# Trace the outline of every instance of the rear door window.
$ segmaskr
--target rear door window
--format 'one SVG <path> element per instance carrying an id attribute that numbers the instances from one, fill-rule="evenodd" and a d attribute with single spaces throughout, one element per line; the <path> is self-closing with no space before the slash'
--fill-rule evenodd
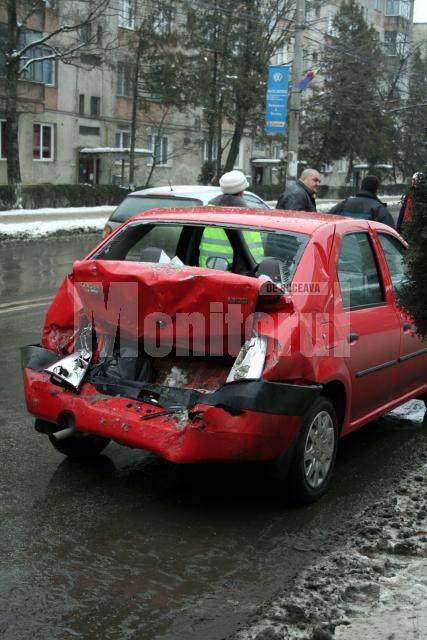
<path id="1" fill-rule="evenodd" d="M 385 302 L 384 292 L 375 254 L 368 233 L 359 232 L 345 235 L 342 240 L 337 267 L 337 273 L 342 295 L 344 307 L 348 309 L 355 309 L 378 305 Z"/>
<path id="2" fill-rule="evenodd" d="M 134 215 L 149 210 L 157 208 L 191 207 L 203 205 L 202 201 L 196 198 L 192 198 L 160 196 L 130 196 L 125 199 L 113 213 L 110 219 L 115 222 L 123 222 Z"/>
<path id="3" fill-rule="evenodd" d="M 384 233 L 378 233 L 378 237 L 388 266 L 395 293 L 398 292 L 405 280 L 404 256 L 406 249 L 400 241 L 391 235 Z"/>

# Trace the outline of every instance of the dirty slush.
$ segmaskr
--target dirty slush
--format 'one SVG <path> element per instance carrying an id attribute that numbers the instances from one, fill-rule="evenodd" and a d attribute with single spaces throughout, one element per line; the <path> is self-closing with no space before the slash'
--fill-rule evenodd
<path id="1" fill-rule="evenodd" d="M 418 452 L 419 471 L 408 474 L 404 479 L 395 480 L 385 500 L 372 504 L 355 519 L 346 530 L 336 530 L 330 542 L 336 550 L 325 554 L 323 559 L 305 569 L 286 589 L 256 611 L 249 625 L 232 636 L 229 640 L 368 640 L 415 640 L 427 637 L 427 615 L 425 607 L 427 600 L 427 457 L 425 452 Z"/>

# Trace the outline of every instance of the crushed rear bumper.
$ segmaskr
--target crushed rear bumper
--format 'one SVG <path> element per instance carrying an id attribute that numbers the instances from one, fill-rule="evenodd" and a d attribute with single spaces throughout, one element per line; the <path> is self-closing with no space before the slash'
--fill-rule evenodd
<path id="1" fill-rule="evenodd" d="M 301 425 L 303 416 L 321 390 L 320 386 L 304 386 L 260 380 L 241 381 L 225 384 L 213 393 L 181 396 L 177 389 L 177 401 L 174 405 L 171 390 L 167 389 L 168 402 L 162 403 L 161 393 L 157 401 L 147 401 L 143 389 L 136 389 L 124 397 L 103 393 L 90 381 L 84 382 L 78 393 L 53 383 L 51 375 L 43 370 L 59 358 L 54 353 L 35 344 L 22 348 L 22 363 L 27 407 L 32 414 L 62 428 L 65 415 L 77 430 L 102 436 L 128 446 L 145 449 L 173 462 L 228 461 L 247 460 L 273 460 L 284 453 Z"/>

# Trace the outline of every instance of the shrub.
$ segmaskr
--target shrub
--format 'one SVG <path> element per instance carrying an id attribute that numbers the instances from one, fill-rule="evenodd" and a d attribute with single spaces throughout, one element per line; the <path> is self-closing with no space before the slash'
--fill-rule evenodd
<path id="1" fill-rule="evenodd" d="M 423 337 L 427 338 L 427 308 L 426 304 L 427 296 L 427 180 L 424 180 L 414 194 L 411 218 L 404 225 L 404 232 L 409 244 L 408 250 L 405 254 L 406 276 L 405 282 L 398 293 L 398 303 L 409 312 L 413 319 L 418 333 Z"/>
<path id="2" fill-rule="evenodd" d="M 8 185 L 0 185 L 0 210 L 7 210 L 13 207 L 14 200 L 14 195 L 13 188 Z"/>
<path id="3" fill-rule="evenodd" d="M 107 185 L 65 184 L 61 185 L 45 183 L 34 185 L 24 185 L 22 190 L 23 194 L 23 208 L 65 207 L 74 207 L 118 205 L 130 191 L 115 185 Z M 14 199 L 12 186 L 0 186 L 0 210 L 10 209 L 13 205 Z"/>

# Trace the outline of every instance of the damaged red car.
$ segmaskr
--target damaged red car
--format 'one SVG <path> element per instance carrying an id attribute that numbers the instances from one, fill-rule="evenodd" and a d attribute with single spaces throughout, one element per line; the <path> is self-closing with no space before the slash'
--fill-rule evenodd
<path id="1" fill-rule="evenodd" d="M 404 279 L 403 260 L 405 246 L 397 232 L 379 223 L 321 214 L 202 207 L 191 209 L 152 210 L 131 218 L 83 259 L 75 263 L 48 311 L 40 344 L 22 348 L 22 361 L 28 410 L 36 416 L 35 427 L 62 453 L 72 456 L 97 454 L 111 441 L 144 449 L 177 463 L 217 461 L 273 461 L 278 483 L 292 500 L 307 504 L 321 496 L 330 481 L 339 438 L 411 398 L 422 398 L 427 391 L 427 346 L 417 335 L 410 319 L 396 304 L 395 293 Z"/>

